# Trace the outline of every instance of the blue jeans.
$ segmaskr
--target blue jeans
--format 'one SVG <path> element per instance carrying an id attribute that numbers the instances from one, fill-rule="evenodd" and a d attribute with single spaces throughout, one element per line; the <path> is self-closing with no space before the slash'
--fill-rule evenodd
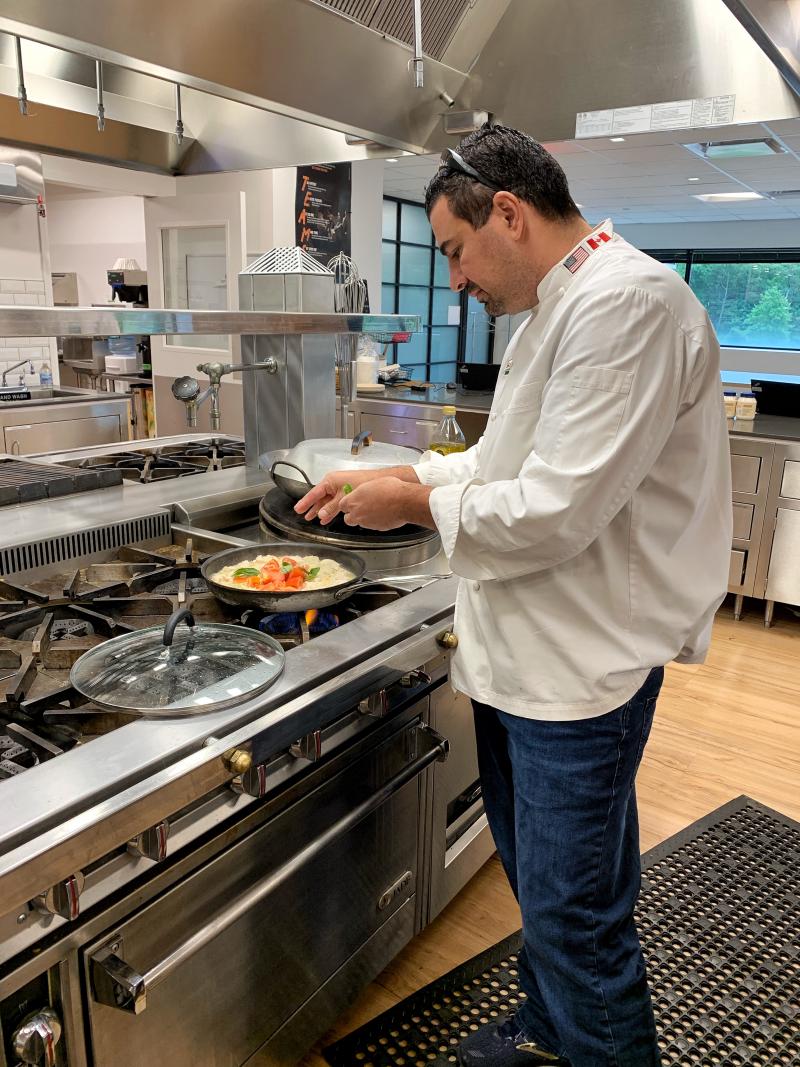
<path id="1" fill-rule="evenodd" d="M 520 985 L 527 997 L 517 1016 L 522 1030 L 543 1049 L 568 1059 L 573 1067 L 658 1067 L 660 1061 L 644 962 L 633 916 L 641 878 L 635 778 L 649 733 L 664 671 L 657 667 L 627 704 L 599 717 L 576 721 L 539 721 L 514 716 L 474 701 L 480 775 L 488 818 L 503 866 L 519 903 L 523 921 L 524 944 L 519 956 Z"/>

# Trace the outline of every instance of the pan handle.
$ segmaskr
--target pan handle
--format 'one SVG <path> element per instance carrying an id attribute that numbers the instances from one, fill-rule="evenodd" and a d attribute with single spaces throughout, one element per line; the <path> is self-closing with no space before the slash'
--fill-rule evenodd
<path id="1" fill-rule="evenodd" d="M 354 436 L 351 445 L 351 455 L 358 455 L 362 446 L 369 446 L 372 442 L 373 434 L 371 430 L 363 430 Z"/>
<path id="2" fill-rule="evenodd" d="M 175 631 L 180 622 L 185 620 L 190 628 L 195 626 L 195 620 L 193 614 L 188 608 L 182 608 L 177 610 L 171 615 L 164 628 L 163 641 L 164 646 L 169 647 L 173 641 Z"/>
<path id="3" fill-rule="evenodd" d="M 390 575 L 365 577 L 335 592 L 335 600 L 341 600 L 368 587 L 383 585 L 389 583 L 397 584 L 412 583 L 419 584 L 452 577 L 452 573 L 438 573 L 440 574 Z"/>
<path id="4" fill-rule="evenodd" d="M 297 465 L 284 460 L 276 460 L 270 469 L 270 476 L 274 478 L 274 472 L 276 467 L 280 465 L 286 466 L 291 468 L 298 472 L 309 487 L 313 489 L 313 484 L 308 477 L 305 471 Z"/>

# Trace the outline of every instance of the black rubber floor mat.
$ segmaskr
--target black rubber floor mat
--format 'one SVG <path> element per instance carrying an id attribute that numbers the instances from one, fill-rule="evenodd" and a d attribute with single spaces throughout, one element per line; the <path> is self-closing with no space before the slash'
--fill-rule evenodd
<path id="1" fill-rule="evenodd" d="M 743 796 L 705 817 L 642 856 L 644 873 L 637 918 L 649 971 L 664 1067 L 798 1067 L 800 1063 L 800 946 L 799 942 L 800 824 Z M 522 999 L 515 967 L 519 933 L 461 965 L 324 1051 L 332 1067 L 443 1067 L 457 1062 L 456 1049 L 461 1040 L 480 1026 L 513 1012 Z"/>

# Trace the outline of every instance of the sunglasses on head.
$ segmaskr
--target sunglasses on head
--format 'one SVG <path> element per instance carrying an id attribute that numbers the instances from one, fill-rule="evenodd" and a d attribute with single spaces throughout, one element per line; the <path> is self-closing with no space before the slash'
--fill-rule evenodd
<path id="1" fill-rule="evenodd" d="M 440 170 L 444 170 L 446 174 L 460 173 L 496 192 L 502 191 L 503 187 L 497 183 L 488 179 L 463 159 L 457 152 L 448 148 L 441 153 L 441 165 Z"/>

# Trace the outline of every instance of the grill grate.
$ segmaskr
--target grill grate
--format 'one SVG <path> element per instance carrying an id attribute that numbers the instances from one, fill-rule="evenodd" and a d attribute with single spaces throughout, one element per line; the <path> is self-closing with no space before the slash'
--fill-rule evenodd
<path id="1" fill-rule="evenodd" d="M 6 576 L 36 568 L 40 568 L 115 548 L 128 544 L 164 536 L 170 534 L 170 516 L 165 511 L 129 520 L 7 548 L 0 549 L 0 575 Z"/>
<path id="2" fill-rule="evenodd" d="M 413 0 L 315 0 L 321 4 L 373 30 L 410 46 L 413 46 Z M 437 60 L 441 60 L 467 10 L 475 0 L 422 0 L 422 31 L 423 53 Z"/>
<path id="3" fill-rule="evenodd" d="M 652 990 L 663 1067 L 792 1067 L 800 1062 L 800 1023 L 796 1011 L 800 981 L 800 948 L 796 938 L 800 884 L 800 824 L 743 797 L 709 815 L 643 856 L 644 876 L 637 917 Z M 521 942 L 519 933 L 470 960 L 326 1050 L 325 1055 L 332 1067 L 443 1067 L 457 1062 L 457 1044 L 480 1026 L 515 1012 L 523 997 L 517 981 L 516 954 Z"/>

